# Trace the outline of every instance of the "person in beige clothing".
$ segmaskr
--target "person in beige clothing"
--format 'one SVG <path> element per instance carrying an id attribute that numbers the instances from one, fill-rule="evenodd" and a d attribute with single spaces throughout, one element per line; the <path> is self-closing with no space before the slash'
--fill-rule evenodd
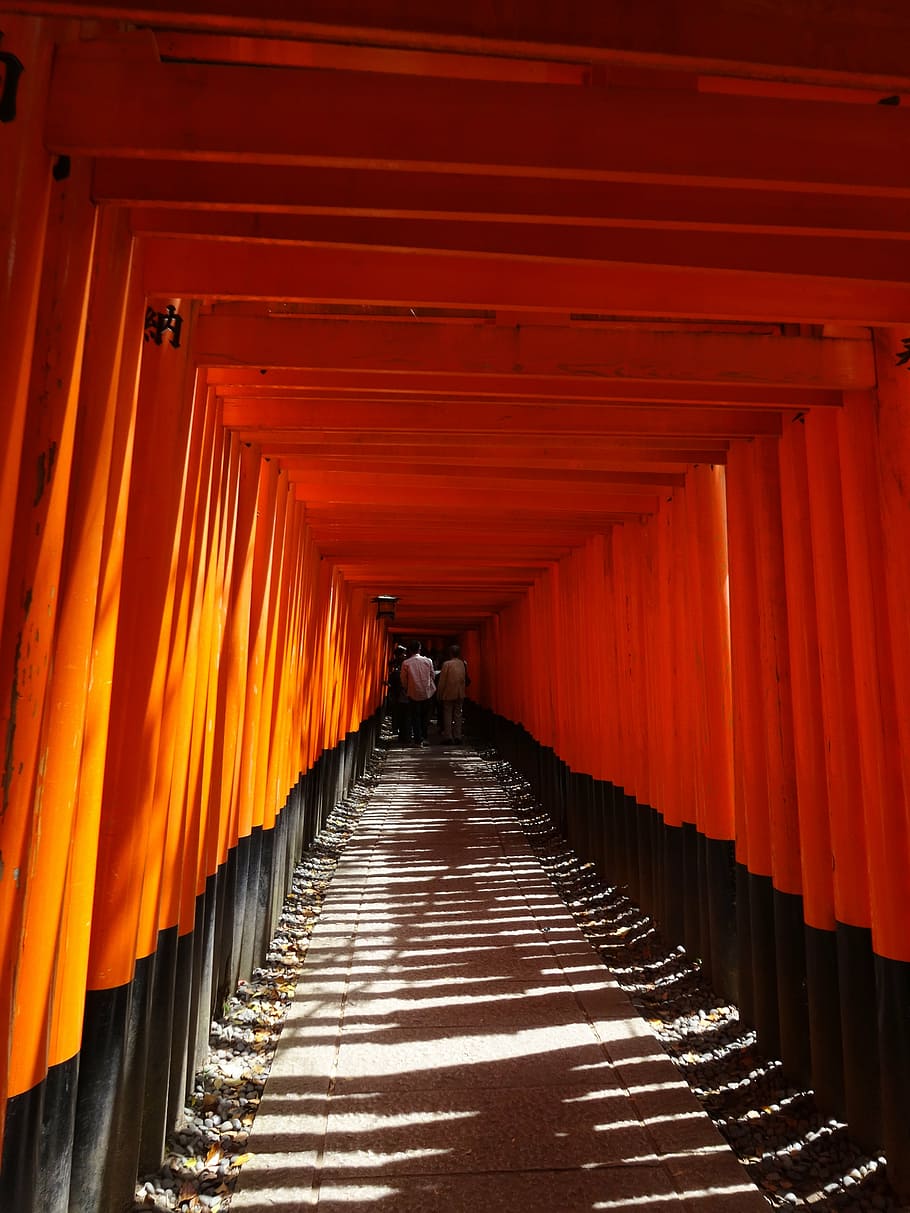
<path id="1" fill-rule="evenodd" d="M 460 647 L 456 644 L 449 647 L 449 659 L 442 665 L 437 686 L 437 697 L 442 707 L 442 742 L 462 745 L 463 703 L 467 686 L 469 681 L 466 664 L 460 655 Z"/>

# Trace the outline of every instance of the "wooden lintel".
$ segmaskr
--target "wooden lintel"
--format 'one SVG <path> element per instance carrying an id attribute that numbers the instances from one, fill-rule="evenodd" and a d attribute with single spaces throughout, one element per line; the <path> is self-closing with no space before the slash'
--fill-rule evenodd
<path id="1" fill-rule="evenodd" d="M 490 254 L 574 262 L 585 261 L 692 267 L 899 282 L 910 278 L 910 240 L 905 232 L 899 239 L 793 233 L 698 230 L 681 233 L 680 229 L 543 224 L 397 218 L 231 214 L 158 208 L 131 211 L 132 226 L 136 235 L 199 237 L 248 242 L 382 248 L 465 254 Z M 910 213 L 910 203 L 900 206 L 890 203 L 895 216 Z"/>
<path id="2" fill-rule="evenodd" d="M 111 157 L 95 161 L 92 194 L 97 202 L 144 207 L 134 220 L 144 230 L 177 230 L 176 209 L 204 211 L 211 231 L 215 214 L 230 218 L 229 212 L 252 212 L 257 216 L 344 216 L 363 219 L 448 220 L 577 225 L 588 231 L 597 227 L 685 232 L 708 231 L 799 236 L 844 235 L 908 240 L 907 203 L 886 196 L 764 189 L 678 185 L 673 189 L 646 181 L 604 183 L 561 179 L 537 179 L 532 188 L 521 178 L 315 166 L 242 164 Z"/>
<path id="3" fill-rule="evenodd" d="M 685 68 L 689 70 L 792 80 L 849 82 L 891 87 L 910 82 L 903 53 L 910 31 L 904 6 L 873 4 L 866 0 L 829 0 L 822 8 L 793 0 L 771 8 L 723 4 L 713 0 L 654 0 L 649 6 L 624 8 L 620 21 L 613 6 L 522 5 L 508 10 L 491 9 L 487 0 L 462 0 L 404 7 L 395 0 L 312 0 L 304 9 L 281 0 L 169 0 L 154 4 L 124 0 L 18 0 L 17 11 L 89 16 L 198 30 L 278 36 L 461 53 L 490 54 L 612 64 Z"/>
<path id="4" fill-rule="evenodd" d="M 565 263 L 528 258 L 375 249 L 223 242 L 185 237 L 145 239 L 145 287 L 148 295 L 405 307 L 501 309 L 532 314 L 536 311 L 581 313 L 616 317 L 654 317 L 708 321 L 753 321 L 822 324 L 827 323 L 892 326 L 910 316 L 910 288 L 907 284 L 794 274 L 619 262 Z M 223 350 L 219 362 L 231 361 L 229 350 Z"/>
<path id="5" fill-rule="evenodd" d="M 47 148 L 56 154 L 358 167 L 610 181 L 648 180 L 670 184 L 756 186 L 910 196 L 910 165 L 892 150 L 908 141 L 910 115 L 897 107 L 853 106 L 658 89 L 584 89 L 563 85 L 453 80 L 373 73 L 158 62 L 127 57 L 116 43 L 108 56 L 90 43 L 64 44 L 55 62 L 46 123 Z M 149 121 L 164 99 L 179 121 Z M 445 120 L 457 105 L 458 123 Z"/>
<path id="6" fill-rule="evenodd" d="M 583 325 L 501 327 L 484 324 L 450 326 L 444 323 L 329 320 L 298 317 L 240 317 L 211 314 L 199 318 L 194 339 L 195 363 L 204 366 L 242 365 L 261 370 L 272 367 L 320 370 L 331 369 L 382 372 L 427 372 L 459 376 L 464 391 L 471 388 L 466 376 L 551 377 L 562 380 L 563 392 L 572 392 L 571 380 L 580 382 L 586 395 L 602 380 L 615 392 L 617 381 L 660 381 L 728 386 L 733 389 L 767 386 L 846 390 L 863 389 L 874 385 L 874 368 L 870 340 L 661 329 L 596 327 Z M 266 375 L 258 376 L 263 389 L 270 385 Z M 372 380 L 373 390 L 383 390 L 383 382 Z"/>
<path id="7" fill-rule="evenodd" d="M 595 434 L 632 437 L 646 435 L 733 438 L 781 434 L 780 414 L 767 410 L 672 407 L 644 409 L 614 405 L 594 410 L 588 406 L 552 405 L 523 409 L 466 404 L 440 406 L 433 411 L 432 424 L 453 433 L 510 434 L 517 431 L 532 434 Z M 313 408 L 306 402 L 265 402 L 259 409 L 258 425 L 293 430 L 310 427 L 325 428 L 330 424 L 338 433 L 372 429 L 412 436 L 422 434 L 430 425 L 426 412 L 420 405 L 400 405 L 379 410 L 369 406 L 346 403 L 336 405 L 329 416 L 325 408 Z M 223 420 L 227 427 L 240 429 L 251 424 L 248 401 L 237 412 L 228 400 L 223 407 Z"/>

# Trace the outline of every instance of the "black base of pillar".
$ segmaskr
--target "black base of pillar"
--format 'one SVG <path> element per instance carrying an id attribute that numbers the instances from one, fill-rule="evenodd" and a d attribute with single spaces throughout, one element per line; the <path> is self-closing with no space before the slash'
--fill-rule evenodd
<path id="1" fill-rule="evenodd" d="M 811 1082 L 819 1107 L 830 1115 L 845 1118 L 845 1106 L 843 1072 L 843 1044 L 841 1028 L 837 946 L 837 938 L 834 931 L 821 930 L 805 926 L 805 939 L 809 1025 L 811 1056 Z"/>
<path id="2" fill-rule="evenodd" d="M 843 1037 L 843 1066 L 846 1118 L 852 1135 L 859 1144 L 871 1150 L 878 1150 L 883 1144 L 878 1028 L 875 1000 L 875 965 L 871 942 L 871 930 L 838 923 L 837 936 L 840 1006 Z"/>
<path id="3" fill-rule="evenodd" d="M 780 1030 L 780 1057 L 787 1074 L 805 1084 L 811 1082 L 811 1066 L 803 904 L 802 896 L 783 893 L 775 889 L 773 893 L 778 1010 Z"/>
<path id="4" fill-rule="evenodd" d="M 686 899 L 687 895 L 684 864 L 684 830 L 682 826 L 677 827 L 664 824 L 663 829 L 662 898 L 658 917 L 664 937 L 671 943 L 684 945 L 684 924 Z"/>
<path id="5" fill-rule="evenodd" d="M 142 1108 L 141 1136 L 137 1168 L 144 1173 L 157 1169 L 161 1161 L 167 1129 L 167 1118 L 175 987 L 178 946 L 177 927 L 160 933 L 152 965 L 147 1036 L 147 1055 Z"/>
<path id="6" fill-rule="evenodd" d="M 40 1141 L 45 1093 L 45 1081 L 30 1090 L 7 1100 L 5 1129 L 0 1172 L 0 1208 L 38 1213 L 38 1178 L 40 1171 Z"/>
<path id="7" fill-rule="evenodd" d="M 902 1198 L 910 1200 L 910 1109 L 907 1102 L 910 1089 L 910 971 L 910 963 L 875 956 L 875 962 L 882 1082 L 882 1097 L 881 1102 L 884 1143 L 890 1183 Z"/>
<path id="8" fill-rule="evenodd" d="M 682 941 L 691 956 L 698 957 L 702 956 L 700 923 L 701 905 L 701 891 L 699 877 L 699 834 L 694 824 L 686 822 L 682 827 L 682 856 L 681 879 L 683 895 Z"/>
<path id="9" fill-rule="evenodd" d="M 256 935 L 255 910 L 258 899 L 259 870 L 262 839 L 262 827 L 258 826 L 253 828 L 249 836 L 244 840 L 248 859 L 245 875 L 246 879 L 243 894 L 244 914 L 240 938 L 239 976 L 241 980 L 249 980 L 256 963 L 255 958 L 255 939 Z"/>
<path id="10" fill-rule="evenodd" d="M 175 975 L 170 1064 L 168 1083 L 167 1125 L 169 1129 L 174 1127 L 181 1121 L 192 1076 L 189 1066 L 186 1043 L 188 1038 L 192 998 L 194 937 L 191 932 L 178 937 Z"/>
<path id="11" fill-rule="evenodd" d="M 735 875 L 735 917 L 737 968 L 739 988 L 739 1009 L 742 1020 L 754 1028 L 756 1022 L 755 1001 L 755 987 L 753 971 L 752 949 L 751 912 L 750 900 L 751 894 L 751 881 L 747 870 L 742 864 L 737 863 Z"/>
<path id="12" fill-rule="evenodd" d="M 774 890 L 770 877 L 748 873 L 749 893 L 754 1020 L 760 1046 L 765 1054 L 772 1057 L 780 1057 L 781 1047 L 778 1002 L 777 958 L 775 933 Z"/>
<path id="13" fill-rule="evenodd" d="M 123 1089 L 133 1069 L 128 1053 L 131 1030 L 130 1020 L 133 985 L 124 985 L 113 989 L 87 992 L 77 1094 L 76 1127 L 69 1204 L 69 1213 L 96 1213 L 100 1210 L 118 1211 L 127 1207 L 125 1202 L 132 1198 L 135 1173 L 135 1140 L 124 1144 L 120 1139 L 119 1112 L 127 1095 L 131 1101 L 136 1092 Z M 126 1185 L 121 1178 L 131 1165 L 133 1173 Z"/>
<path id="14" fill-rule="evenodd" d="M 704 841 L 704 865 L 709 937 L 708 958 L 708 975 L 714 989 L 732 1002 L 739 1004 L 740 976 L 737 961 L 736 903 L 737 889 L 737 873 L 734 842 L 703 837 Z"/>

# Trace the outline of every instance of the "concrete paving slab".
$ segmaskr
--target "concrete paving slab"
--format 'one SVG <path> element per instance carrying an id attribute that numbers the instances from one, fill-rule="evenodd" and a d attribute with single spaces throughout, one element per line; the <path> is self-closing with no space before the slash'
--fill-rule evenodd
<path id="1" fill-rule="evenodd" d="M 275 1058 L 232 1209 L 240 1213 L 303 1209 L 443 1213 L 491 1205 L 498 1211 L 565 1213 L 589 1209 L 758 1213 L 768 1207 L 676 1071 L 655 1037 L 606 970 L 546 878 L 486 766 L 468 750 L 400 751 L 390 757 L 362 822 L 333 879 L 304 966 L 304 973 Z"/>
<path id="2" fill-rule="evenodd" d="M 384 995 L 374 988 L 350 990 L 346 999 L 345 1022 L 350 1027 L 378 1022 L 392 1023 L 399 1028 L 490 1026 L 534 1026 L 577 1022 L 580 1015 L 580 1005 L 573 991 L 561 983 L 533 994 L 529 992 L 528 983 L 520 981 L 497 982 L 497 990 L 472 988 L 469 984 L 455 991 L 444 987 L 429 991 L 406 990 L 396 985 Z"/>
<path id="3" fill-rule="evenodd" d="M 385 1095 L 354 1101 L 342 1095 L 333 1099 L 327 1125 L 322 1175 L 329 1179 L 368 1175 L 489 1172 L 512 1170 L 590 1168 L 631 1160 L 658 1162 L 646 1129 L 640 1122 L 624 1119 L 623 1090 L 592 1093 L 592 1102 L 584 1105 L 564 1098 L 561 1088 L 531 1088 L 493 1089 L 419 1092 L 391 1098 Z M 524 1133 L 516 1126 L 529 1123 L 538 1125 L 535 1135 Z M 591 1116 L 600 1118 L 592 1133 Z"/>
<path id="4" fill-rule="evenodd" d="M 351 1092 L 465 1086 L 511 1086 L 588 1082 L 593 1071 L 604 1074 L 603 1082 L 609 1081 L 613 1070 L 588 1023 L 504 1030 L 464 1029 L 457 1033 L 447 1031 L 442 1042 L 438 1030 L 390 1030 L 378 1038 L 361 1038 L 347 1032 L 339 1047 L 335 1076 L 335 1090 L 341 1093 Z"/>
<path id="5" fill-rule="evenodd" d="M 589 1171 L 542 1171 L 477 1174 L 449 1174 L 327 1180 L 319 1186 L 304 1187 L 294 1154 L 289 1155 L 270 1173 L 271 1187 L 260 1189 L 245 1207 L 247 1213 L 296 1213 L 301 1209 L 317 1207 L 325 1213 L 454 1213 L 476 1213 L 477 1209 L 490 1208 L 500 1213 L 569 1213 L 574 1210 L 610 1209 L 617 1213 L 642 1213 L 641 1191 L 648 1190 L 647 1213 L 679 1213 L 679 1209 L 695 1207 L 680 1203 L 680 1197 L 661 1168 L 619 1166 Z M 714 1213 L 714 1206 L 704 1205 L 704 1213 Z"/>

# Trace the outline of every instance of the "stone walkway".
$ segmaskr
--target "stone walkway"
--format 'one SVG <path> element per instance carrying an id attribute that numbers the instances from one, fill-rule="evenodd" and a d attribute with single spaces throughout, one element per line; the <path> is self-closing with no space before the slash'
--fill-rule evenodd
<path id="1" fill-rule="evenodd" d="M 318 1208 L 324 1211 L 405 1213 L 494 1209 L 499 1213 L 571 1213 L 576 1210 L 689 1210 L 700 1213 L 767 1213 L 768 1206 L 580 931 L 532 853 L 506 799 L 482 760 L 467 750 L 436 747 L 390 751 L 370 804 L 340 861 L 307 953 L 303 979 L 282 1035 L 253 1130 L 232 1213 Z"/>

